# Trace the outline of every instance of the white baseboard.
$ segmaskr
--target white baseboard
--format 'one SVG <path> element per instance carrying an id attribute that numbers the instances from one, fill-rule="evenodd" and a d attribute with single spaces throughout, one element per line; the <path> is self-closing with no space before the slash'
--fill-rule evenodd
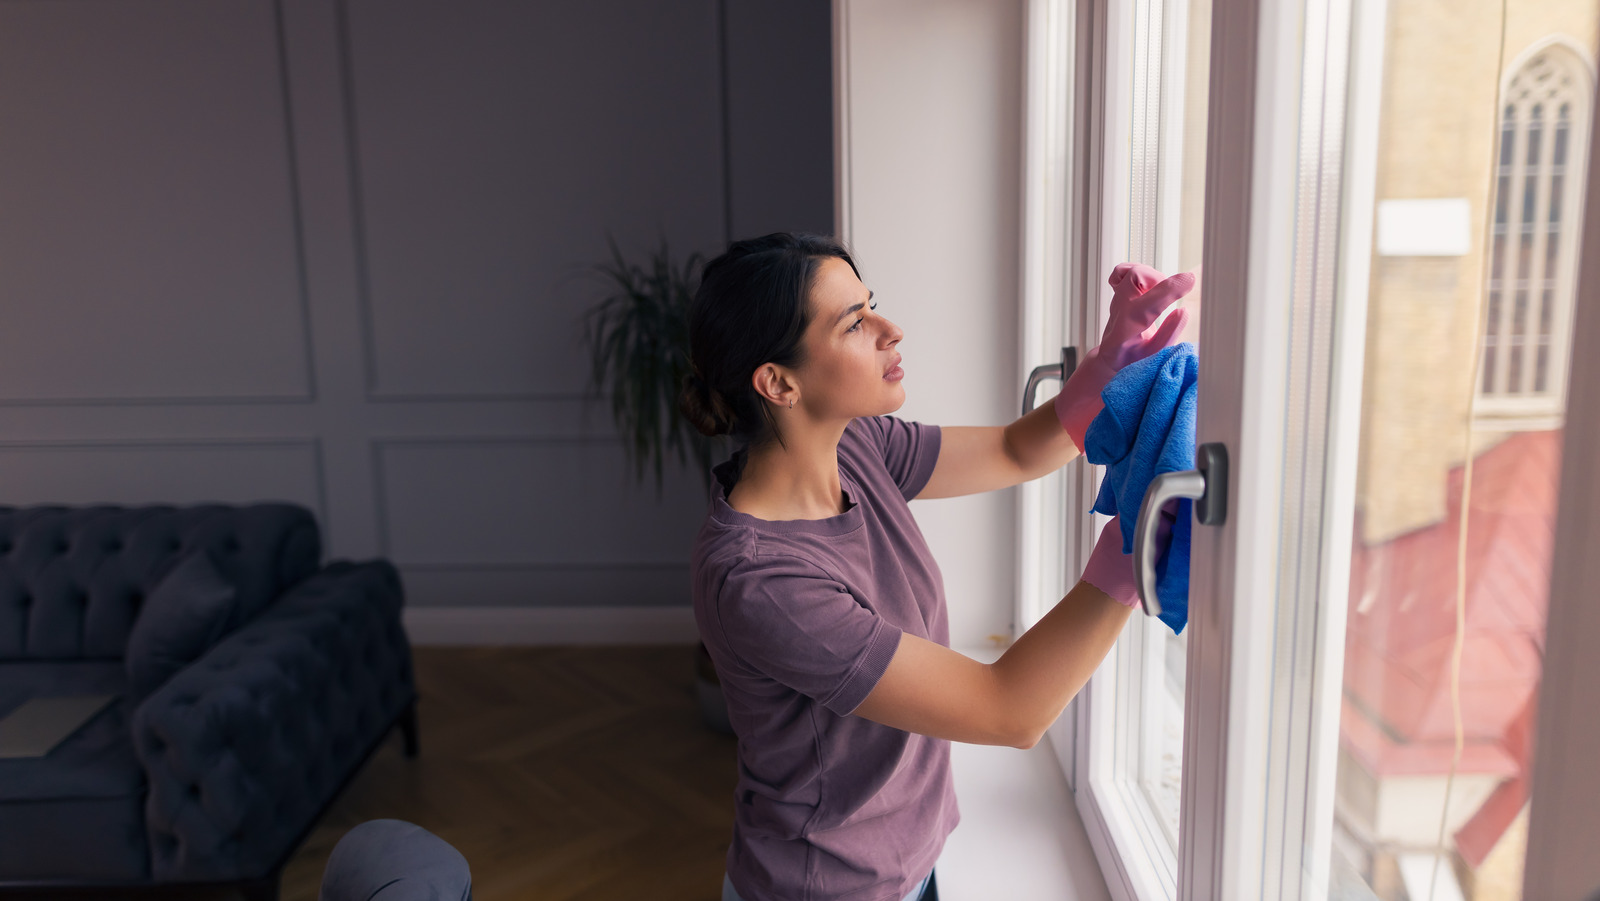
<path id="1" fill-rule="evenodd" d="M 417 646 L 458 645 L 610 645 L 695 644 L 699 639 L 692 608 L 684 607 L 411 607 L 402 609 L 402 622 L 411 643 Z"/>

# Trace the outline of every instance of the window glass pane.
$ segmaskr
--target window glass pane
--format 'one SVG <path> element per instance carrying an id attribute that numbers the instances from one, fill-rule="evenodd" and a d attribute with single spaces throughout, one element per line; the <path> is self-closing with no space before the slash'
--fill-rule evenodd
<path id="1" fill-rule="evenodd" d="M 1135 41 L 1145 41 L 1149 49 L 1142 64 L 1134 53 L 1134 66 L 1143 68 L 1145 88 L 1158 78 L 1160 90 L 1134 90 L 1132 118 L 1136 151 L 1131 157 L 1128 260 L 1151 265 L 1168 275 L 1198 269 L 1203 249 L 1211 0 L 1156 1 L 1137 5 L 1145 19 L 1135 23 Z M 1134 686 L 1141 702 L 1119 709 L 1119 732 L 1130 736 L 1138 750 L 1129 759 L 1135 763 L 1123 776 L 1148 808 L 1169 850 L 1175 854 L 1179 836 L 1187 634 L 1176 635 L 1157 619 L 1138 615 L 1119 645 L 1126 661 L 1121 676 Z M 1202 285 L 1180 303 L 1192 312 L 1181 339 L 1200 346 L 1199 313 Z M 1162 60 L 1158 76 L 1151 76 L 1150 54 Z"/>
<path id="2" fill-rule="evenodd" d="M 1574 255 L 1592 105 L 1594 46 L 1574 46 L 1570 35 L 1596 35 L 1600 3 L 1510 2 L 1502 31 L 1499 5 L 1466 12 L 1421 0 L 1389 0 L 1376 198 L 1466 197 L 1473 243 L 1465 256 L 1373 256 L 1360 456 L 1346 633 L 1330 898 L 1399 901 L 1520 898 L 1534 732 L 1560 465 L 1560 389 L 1566 378 Z M 1544 397 L 1543 418 L 1508 416 L 1502 400 Z M 1448 49 L 1437 40 L 1442 28 L 1452 30 Z M 1516 250 L 1503 261 L 1507 234 Z"/>
<path id="3" fill-rule="evenodd" d="M 1181 154 L 1178 171 L 1182 173 L 1175 200 L 1178 208 L 1177 247 L 1158 247 L 1159 263 L 1164 271 L 1174 273 L 1194 270 L 1200 266 L 1203 247 L 1203 230 L 1211 0 L 1194 0 L 1188 3 L 1185 65 L 1183 76 L 1183 132 L 1175 150 Z M 1186 662 L 1189 631 L 1176 635 L 1155 619 L 1145 618 L 1142 626 L 1157 638 L 1148 645 L 1159 658 L 1156 698 L 1146 697 L 1146 703 L 1160 704 L 1159 734 L 1146 738 L 1160 748 L 1142 776 L 1176 845 L 1180 809 Z M 1199 310 L 1202 288 L 1198 287 L 1181 304 L 1193 311 L 1181 339 L 1200 345 Z"/>

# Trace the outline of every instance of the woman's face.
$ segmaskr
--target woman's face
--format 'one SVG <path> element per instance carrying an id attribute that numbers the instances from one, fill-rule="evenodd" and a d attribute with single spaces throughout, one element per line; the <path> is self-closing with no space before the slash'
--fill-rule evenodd
<path id="1" fill-rule="evenodd" d="M 813 317 L 802 339 L 807 351 L 805 365 L 799 370 L 800 402 L 812 416 L 820 418 L 849 418 L 887 414 L 899 409 L 906 401 L 896 344 L 904 337 L 901 328 L 872 310 L 876 303 L 848 262 L 832 256 L 821 261 L 808 299 Z"/>

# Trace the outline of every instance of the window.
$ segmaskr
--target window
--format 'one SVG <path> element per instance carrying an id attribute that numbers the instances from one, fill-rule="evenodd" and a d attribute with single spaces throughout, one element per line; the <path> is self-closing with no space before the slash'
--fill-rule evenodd
<path id="1" fill-rule="evenodd" d="M 1576 240 L 1591 96 L 1588 71 L 1575 52 L 1558 42 L 1538 50 L 1509 78 L 1501 105 L 1489 246 L 1490 261 L 1485 296 L 1488 309 L 1482 339 L 1478 410 L 1482 426 L 1504 428 L 1547 428 L 1560 417 L 1574 289 Z"/>
<path id="2" fill-rule="evenodd" d="M 1574 49 L 1548 40 L 1525 50 L 1501 84 L 1493 131 L 1471 110 L 1487 101 L 1489 85 L 1438 88 L 1461 60 L 1428 53 L 1425 39 L 1392 25 L 1377 146 L 1379 183 L 1428 179 L 1440 192 L 1490 198 L 1470 232 L 1487 236 L 1487 280 L 1476 257 L 1372 259 L 1377 275 L 1338 303 L 1363 305 L 1386 335 L 1367 344 L 1363 362 L 1367 397 L 1385 397 L 1385 409 L 1369 411 L 1360 444 L 1341 647 L 1342 667 L 1333 810 L 1330 864 L 1333 879 L 1377 899 L 1521 897 L 1533 745 L 1532 730 L 1542 672 L 1560 460 L 1561 431 L 1588 128 L 1588 74 Z M 1539 28 L 1578 31 L 1594 10 L 1512 7 L 1505 33 L 1497 22 L 1468 62 L 1495 73 L 1506 41 Z M 1420 371 L 1409 364 L 1410 348 L 1439 339 L 1446 318 L 1476 326 L 1458 345 L 1481 349 L 1470 388 L 1449 367 Z M 1452 148 L 1478 148 L 1484 169 L 1461 163 Z M 1446 452 L 1432 455 L 1413 452 L 1415 436 Z M 1430 271 L 1483 289 L 1462 293 Z M 1395 490 L 1399 478 L 1421 490 Z"/>
<path id="3" fill-rule="evenodd" d="M 1530 874 L 1569 869 L 1586 852 L 1521 843 L 1537 833 L 1541 807 L 1528 801 L 1551 560 L 1577 586 L 1582 530 L 1597 507 L 1562 512 L 1556 529 L 1563 404 L 1573 337 L 1597 4 L 1510 4 L 1469 14 L 1420 0 L 1129 0 L 1071 5 L 1033 0 L 1029 26 L 1062 29 L 1047 42 L 1030 33 L 1029 362 L 1048 359 L 1051 340 L 1090 347 L 1100 321 L 1104 273 L 1125 258 L 1174 272 L 1197 264 L 1205 243 L 1202 285 L 1211 305 L 1202 350 L 1200 441 L 1223 441 L 1233 463 L 1227 523 L 1195 531 L 1190 624 L 1182 642 L 1139 616 L 1051 735 L 1113 897 L 1128 899 L 1519 898 L 1524 858 Z M 1082 516 L 1095 494 L 1090 468 L 1078 465 L 1024 498 L 1022 631 L 1071 582 L 1099 527 Z M 1551 777 L 1573 787 L 1563 815 L 1593 798 L 1595 776 L 1560 769 Z M 1592 442 L 1600 430 L 1595 411 L 1573 408 L 1568 429 Z M 1068 124 L 1044 117 L 1039 105 L 1070 97 Z M 1041 47 L 1071 48 L 1071 65 L 1041 63 Z M 1026 567 L 1068 547 L 1062 572 Z M 1071 185 L 1050 201 L 1034 197 L 1041 187 Z"/>
<path id="4" fill-rule="evenodd" d="M 1109 5 L 1036 0 L 1030 5 L 1026 260 L 1024 344 L 1029 362 L 1050 361 L 1063 345 L 1089 349 L 1101 331 L 1110 290 L 1105 277 L 1116 264 L 1128 260 L 1150 264 L 1170 275 L 1196 268 L 1200 262 L 1204 199 L 1210 0 L 1143 0 Z M 1074 788 L 1104 871 L 1128 880 L 1120 892 L 1142 898 L 1173 898 L 1176 893 L 1187 637 L 1142 614 L 1134 619 L 1088 689 L 1051 731 L 1051 741 Z M 1098 488 L 1099 468 L 1078 463 L 1022 489 L 1021 598 L 1015 628 L 1023 632 L 1070 587 L 1108 517 L 1089 514 Z M 1183 340 L 1199 343 L 1197 316 Z M 1094 167 L 1098 177 L 1085 181 L 1081 164 Z"/>

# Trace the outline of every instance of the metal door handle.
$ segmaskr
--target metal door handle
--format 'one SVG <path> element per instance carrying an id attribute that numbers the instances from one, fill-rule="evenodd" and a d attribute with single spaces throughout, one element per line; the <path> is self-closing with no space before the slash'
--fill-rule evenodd
<path id="1" fill-rule="evenodd" d="M 1161 506 L 1174 499 L 1195 500 L 1195 518 L 1203 525 L 1221 525 L 1225 521 L 1228 484 L 1228 457 L 1224 444 L 1217 442 L 1202 445 L 1197 449 L 1196 470 L 1163 473 L 1155 477 L 1146 490 L 1134 531 L 1133 562 L 1138 592 L 1144 611 L 1151 616 L 1158 616 L 1162 610 L 1156 587 L 1156 555 L 1155 540 L 1160 521 Z"/>
<path id="2" fill-rule="evenodd" d="M 1046 364 L 1034 368 L 1029 375 L 1025 385 L 1022 404 L 1022 413 L 1025 415 L 1035 408 L 1034 398 L 1038 386 L 1048 379 L 1056 379 L 1064 382 L 1071 375 L 1076 365 L 1077 351 L 1075 347 L 1062 347 L 1062 362 L 1058 364 Z"/>

